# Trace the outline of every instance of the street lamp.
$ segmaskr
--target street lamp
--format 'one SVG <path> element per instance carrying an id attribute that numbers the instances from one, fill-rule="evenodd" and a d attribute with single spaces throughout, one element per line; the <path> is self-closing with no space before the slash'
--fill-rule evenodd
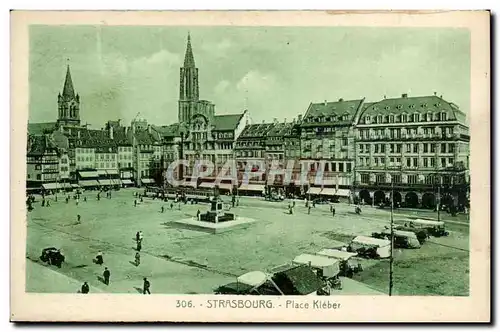
<path id="1" fill-rule="evenodd" d="M 179 148 L 179 157 L 181 161 L 184 159 L 183 152 L 184 139 L 187 137 L 188 133 L 188 128 L 183 122 L 179 127 L 179 132 L 181 140 Z M 181 162 L 179 165 L 179 176 L 180 180 L 184 178 L 183 165 Z"/>
<path id="2" fill-rule="evenodd" d="M 390 221 L 390 242 L 391 240 L 390 249 L 390 256 L 389 277 L 389 296 L 392 296 L 393 282 L 393 264 L 394 258 L 393 260 L 394 242 L 394 226 L 393 228 L 394 222 L 393 218 L 394 198 L 394 182 L 391 177 L 391 200 Z"/>

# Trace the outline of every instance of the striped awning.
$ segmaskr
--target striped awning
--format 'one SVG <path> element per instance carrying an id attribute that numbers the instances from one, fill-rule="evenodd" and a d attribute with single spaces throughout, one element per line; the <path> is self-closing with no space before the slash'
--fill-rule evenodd
<path id="1" fill-rule="evenodd" d="M 72 185 L 69 183 L 62 182 L 64 183 L 59 183 L 60 187 L 60 188 L 67 189 L 72 188 Z"/>
<path id="2" fill-rule="evenodd" d="M 100 179 L 99 182 L 100 185 L 107 186 L 113 185 L 113 184 L 112 180 L 108 179 Z"/>
<path id="3" fill-rule="evenodd" d="M 45 183 L 43 184 L 42 185 L 43 189 L 48 190 L 53 190 L 58 188 L 59 187 L 60 187 L 58 183 Z"/>
<path id="4" fill-rule="evenodd" d="M 238 190 L 255 191 L 261 192 L 265 190 L 265 186 L 261 184 L 242 184 L 238 189 Z"/>
<path id="5" fill-rule="evenodd" d="M 231 191 L 233 187 L 234 186 L 230 183 L 220 183 L 215 185 L 218 185 L 219 189 L 229 190 Z"/>
<path id="6" fill-rule="evenodd" d="M 348 189 L 338 189 L 335 194 L 336 196 L 345 197 L 349 197 L 350 195 L 350 190 Z"/>
<path id="7" fill-rule="evenodd" d="M 111 179 L 111 180 L 113 184 L 113 185 L 117 185 L 121 186 L 123 183 L 121 179 Z"/>
<path id="8" fill-rule="evenodd" d="M 133 182 L 129 179 L 123 179 L 121 180 L 123 184 L 128 185 L 133 184 Z"/>
<path id="9" fill-rule="evenodd" d="M 215 184 L 214 182 L 203 182 L 198 186 L 201 188 L 214 188 Z"/>
<path id="10" fill-rule="evenodd" d="M 95 186 L 99 186 L 99 182 L 96 180 L 82 180 L 78 182 L 81 187 L 88 187 Z"/>
<path id="11" fill-rule="evenodd" d="M 106 176 L 107 174 L 106 170 L 98 170 L 97 172 L 99 176 Z"/>
<path id="12" fill-rule="evenodd" d="M 114 169 L 109 169 L 111 170 L 106 170 L 106 173 L 109 175 L 117 175 L 119 174 L 118 170 Z"/>
<path id="13" fill-rule="evenodd" d="M 154 179 L 146 178 L 142 179 L 141 178 L 141 182 L 144 184 L 151 184 L 155 183 Z"/>
<path id="14" fill-rule="evenodd" d="M 307 190 L 307 194 L 320 194 L 320 193 L 322 189 L 321 187 L 310 187 L 308 191 Z"/>
<path id="15" fill-rule="evenodd" d="M 85 178 L 97 178 L 99 175 L 100 174 L 96 171 L 79 171 L 79 173 L 80 177 Z"/>
<path id="16" fill-rule="evenodd" d="M 334 188 L 323 188 L 323 189 L 320 194 L 322 195 L 331 196 L 335 196 L 336 194 L 336 189 Z"/>
<path id="17" fill-rule="evenodd" d="M 77 184 L 71 184 L 71 187 L 75 188 L 79 188 L 80 186 Z"/>

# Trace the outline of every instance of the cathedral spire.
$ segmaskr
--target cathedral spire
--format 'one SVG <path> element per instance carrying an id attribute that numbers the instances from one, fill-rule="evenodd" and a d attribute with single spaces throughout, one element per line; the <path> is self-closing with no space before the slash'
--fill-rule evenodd
<path id="1" fill-rule="evenodd" d="M 69 100 L 71 100 L 75 98 L 75 95 L 72 81 L 69 64 L 67 66 L 67 71 L 64 86 L 62 95 L 64 99 Z"/>
<path id="2" fill-rule="evenodd" d="M 195 63 L 192 49 L 191 42 L 190 33 L 188 33 L 187 41 L 187 45 L 184 62 L 184 68 L 196 68 Z"/>

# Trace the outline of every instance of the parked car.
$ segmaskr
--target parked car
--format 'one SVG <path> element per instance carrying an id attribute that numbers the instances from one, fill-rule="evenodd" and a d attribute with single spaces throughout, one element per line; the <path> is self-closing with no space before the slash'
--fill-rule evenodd
<path id="1" fill-rule="evenodd" d="M 50 247 L 42 250 L 42 255 L 41 253 L 40 259 L 41 261 L 46 262 L 50 265 L 54 265 L 60 268 L 61 268 L 62 264 L 65 260 L 65 256 L 62 254 L 61 250 L 54 247 Z"/>

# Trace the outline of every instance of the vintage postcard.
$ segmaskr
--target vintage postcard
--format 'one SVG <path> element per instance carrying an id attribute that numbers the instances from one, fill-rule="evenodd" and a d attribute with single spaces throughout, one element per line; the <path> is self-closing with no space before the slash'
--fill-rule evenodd
<path id="1" fill-rule="evenodd" d="M 489 13 L 485 11 L 379 12 L 274 11 L 230 12 L 64 12 L 13 11 L 11 15 L 12 122 L 11 321 L 317 322 L 488 322 L 490 318 L 490 265 L 489 152 L 490 104 Z"/>

